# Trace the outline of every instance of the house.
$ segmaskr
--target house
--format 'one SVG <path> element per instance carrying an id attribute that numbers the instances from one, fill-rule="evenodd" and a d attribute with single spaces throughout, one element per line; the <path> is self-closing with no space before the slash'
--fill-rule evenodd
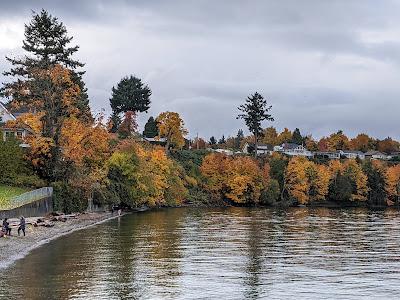
<path id="1" fill-rule="evenodd" d="M 225 149 L 213 149 L 212 151 L 223 154 L 228 155 L 230 156 L 234 154 L 235 153 L 231 150 Z"/>
<path id="2" fill-rule="evenodd" d="M 273 145 L 267 144 L 258 144 L 257 147 L 257 155 L 269 155 L 273 153 L 274 152 L 274 148 Z M 255 144 L 253 143 L 245 143 L 242 152 L 246 154 L 253 154 L 255 149 Z"/>
<path id="3" fill-rule="evenodd" d="M 15 115 L 10 112 L 2 102 L 0 102 L 0 138 L 4 141 L 11 138 L 16 138 L 22 142 L 20 146 L 25 148 L 30 146 L 24 142 L 28 135 L 34 134 L 34 132 L 30 126 L 26 124 L 22 124 L 18 126 L 7 126 L 7 121 L 16 121 L 17 119 Z"/>
<path id="4" fill-rule="evenodd" d="M 365 154 L 363 152 L 359 151 L 344 150 L 340 150 L 339 152 L 341 157 L 345 157 L 349 159 L 354 159 L 358 158 L 364 160 L 365 158 Z"/>
<path id="5" fill-rule="evenodd" d="M 369 152 L 365 153 L 365 159 L 374 159 L 387 160 L 388 158 L 389 157 L 385 154 L 381 152 L 377 151 L 367 151 Z"/>
<path id="6" fill-rule="evenodd" d="M 285 143 L 280 146 L 274 147 L 274 150 L 290 156 L 299 156 L 312 157 L 314 156 L 313 152 L 312 152 L 308 150 L 302 145 L 300 145 L 292 143 Z"/>
<path id="7" fill-rule="evenodd" d="M 314 156 L 319 157 L 331 159 L 340 159 L 340 155 L 341 155 L 339 151 L 316 151 L 318 152 L 314 152 Z"/>
<path id="8" fill-rule="evenodd" d="M 141 140 L 143 142 L 147 142 L 151 144 L 156 145 L 165 146 L 167 142 L 166 138 L 161 138 L 153 137 L 155 138 L 142 137 Z"/>
<path id="9" fill-rule="evenodd" d="M 0 103 L 0 124 L 3 124 L 7 122 L 8 121 L 15 121 L 16 119 L 16 117 L 8 111 L 8 110 L 5 105 L 1 102 Z"/>

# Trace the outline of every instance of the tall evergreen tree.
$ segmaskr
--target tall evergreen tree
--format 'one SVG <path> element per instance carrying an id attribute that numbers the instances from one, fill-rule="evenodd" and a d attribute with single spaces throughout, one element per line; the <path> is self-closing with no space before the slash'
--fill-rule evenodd
<path id="1" fill-rule="evenodd" d="M 141 79 L 134 76 L 126 77 L 121 79 L 117 86 L 112 88 L 112 96 L 110 100 L 110 104 L 114 114 L 119 114 L 124 113 L 128 111 L 139 112 L 147 112 L 150 106 L 150 97 L 152 93 L 149 87 L 142 83 Z"/>
<path id="2" fill-rule="evenodd" d="M 213 136 L 211 136 L 209 142 L 210 145 L 214 145 L 217 144 L 217 141 L 215 137 Z"/>
<path id="3" fill-rule="evenodd" d="M 43 70 L 49 70 L 55 66 L 60 65 L 70 71 L 70 76 L 74 84 L 78 85 L 81 90 L 75 105 L 79 110 L 76 116 L 85 121 L 93 121 L 92 116 L 90 111 L 87 90 L 82 79 L 83 71 L 79 69 L 85 65 L 72 57 L 78 51 L 79 46 L 69 46 L 73 38 L 68 35 L 65 25 L 43 9 L 40 13 L 34 13 L 31 22 L 25 26 L 25 38 L 23 41 L 23 49 L 27 54 L 21 58 L 5 57 L 12 65 L 11 70 L 3 73 L 6 76 L 11 77 L 15 80 L 5 84 L 1 90 L 1 94 L 10 98 L 15 106 L 19 104 L 32 107 L 35 109 L 30 86 L 34 80 L 35 75 Z"/>
<path id="4" fill-rule="evenodd" d="M 143 136 L 149 138 L 153 138 L 157 136 L 158 136 L 158 130 L 157 123 L 153 117 L 151 116 L 148 120 L 144 127 Z"/>
<path id="5" fill-rule="evenodd" d="M 300 132 L 299 128 L 296 128 L 293 133 L 292 136 L 291 142 L 296 144 L 301 145 L 303 142 L 303 138 Z"/>
<path id="6" fill-rule="evenodd" d="M 240 149 L 240 147 L 241 143 L 244 138 L 244 134 L 242 129 L 239 129 L 237 135 L 235 139 L 235 149 Z"/>
<path id="7" fill-rule="evenodd" d="M 225 140 L 224 134 L 219 141 L 218 143 L 221 144 L 225 144 L 226 142 L 226 138 Z"/>
<path id="8" fill-rule="evenodd" d="M 271 110 L 272 106 L 268 106 L 266 101 L 262 95 L 257 92 L 256 93 L 247 97 L 245 104 L 240 105 L 238 108 L 242 113 L 237 116 L 237 119 L 244 119 L 247 126 L 250 132 L 254 134 L 255 140 L 255 156 L 257 156 L 258 139 L 263 133 L 261 126 L 262 121 L 266 120 L 270 121 L 274 121 L 272 115 L 268 113 Z"/>

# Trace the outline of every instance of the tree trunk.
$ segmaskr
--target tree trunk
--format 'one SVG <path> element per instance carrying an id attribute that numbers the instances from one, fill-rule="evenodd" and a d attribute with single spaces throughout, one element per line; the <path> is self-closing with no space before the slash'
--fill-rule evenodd
<path id="1" fill-rule="evenodd" d="M 256 131 L 255 136 L 255 158 L 257 158 L 257 154 L 258 144 L 258 136 Z"/>

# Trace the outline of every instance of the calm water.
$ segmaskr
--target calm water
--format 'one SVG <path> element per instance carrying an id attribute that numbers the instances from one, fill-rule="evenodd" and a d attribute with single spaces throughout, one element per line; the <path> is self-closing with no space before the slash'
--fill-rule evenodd
<path id="1" fill-rule="evenodd" d="M 362 209 L 343 210 L 296 208 L 290 210 L 230 208 L 226 209 L 171 209 L 130 215 L 104 223 L 93 228 L 77 232 L 52 242 L 38 249 L 6 270 L 1 277 L 0 298 L 17 299 L 234 299 L 308 299 L 312 298 L 353 299 L 366 298 L 400 299 L 400 213 L 394 210 L 370 211 Z"/>

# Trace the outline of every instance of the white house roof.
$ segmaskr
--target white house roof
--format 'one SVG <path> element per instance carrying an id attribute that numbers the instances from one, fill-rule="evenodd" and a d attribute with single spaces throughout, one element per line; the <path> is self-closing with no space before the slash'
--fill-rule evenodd
<path id="1" fill-rule="evenodd" d="M 16 117 L 10 112 L 9 111 L 6 107 L 5 104 L 0 101 L 0 117 L 3 117 L 4 119 L 4 121 L 12 120 L 16 120 Z M 8 118 L 4 118 L 5 115 L 9 117 Z"/>

